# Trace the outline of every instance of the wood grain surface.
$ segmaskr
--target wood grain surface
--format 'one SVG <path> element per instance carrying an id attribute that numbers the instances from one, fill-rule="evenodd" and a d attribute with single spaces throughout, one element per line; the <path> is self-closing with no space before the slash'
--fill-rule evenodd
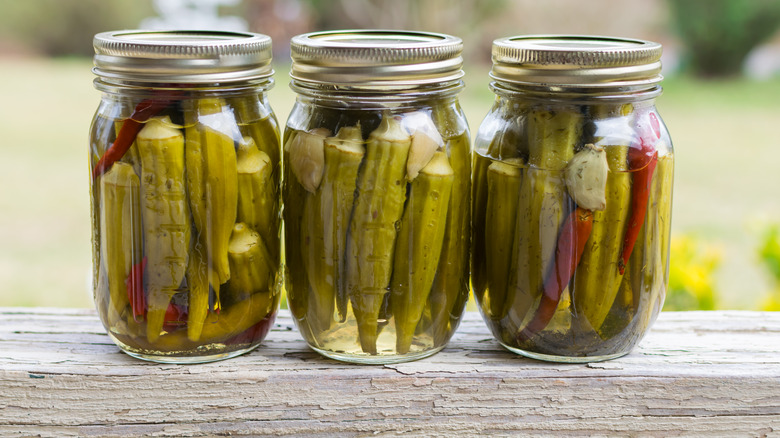
<path id="1" fill-rule="evenodd" d="M 780 313 L 738 311 L 662 313 L 650 333 L 630 356 L 606 362 L 573 365 L 545 363 L 521 357 L 504 350 L 491 336 L 477 313 L 468 313 L 448 347 L 430 358 L 410 363 L 381 366 L 350 365 L 323 358 L 305 346 L 287 312 L 281 313 L 272 332 L 257 350 L 234 359 L 203 365 L 165 365 L 142 362 L 120 352 L 109 340 L 93 310 L 37 308 L 0 308 L 0 436 L 324 436 L 474 436 L 478 435 L 589 436 L 780 436 Z"/>

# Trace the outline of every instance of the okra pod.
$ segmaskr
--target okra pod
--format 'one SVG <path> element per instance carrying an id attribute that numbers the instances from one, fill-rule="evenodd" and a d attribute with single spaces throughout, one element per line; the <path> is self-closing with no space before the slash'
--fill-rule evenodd
<path id="1" fill-rule="evenodd" d="M 236 151 L 233 140 L 241 137 L 233 118 L 227 111 L 227 107 L 222 99 L 206 98 L 191 102 L 192 108 L 185 110 L 185 122 L 187 126 L 185 133 L 186 144 L 187 186 L 191 211 L 195 227 L 206 250 L 210 284 L 215 291 L 230 278 L 228 259 L 228 246 L 233 226 L 236 220 L 238 195 Z"/>
<path id="2" fill-rule="evenodd" d="M 242 136 L 252 138 L 258 149 L 267 155 L 274 170 L 279 166 L 280 155 L 279 132 L 278 122 L 273 112 L 267 111 L 266 98 L 262 95 L 256 99 L 252 97 L 231 98 L 227 101 L 235 111 L 235 116 Z M 274 181 L 278 186 L 278 171 L 272 174 Z"/>
<path id="3" fill-rule="evenodd" d="M 376 354 L 377 319 L 391 279 L 393 256 L 397 232 L 396 225 L 402 216 L 406 194 L 406 167 L 411 138 L 395 117 L 386 112 L 379 127 L 369 135 L 364 162 L 359 172 L 355 205 L 348 236 L 347 289 L 358 326 L 358 332 L 362 349 L 365 353 Z"/>
<path id="4" fill-rule="evenodd" d="M 391 289 L 392 296 L 390 301 L 396 329 L 396 352 L 403 355 L 409 351 L 414 333 L 428 298 L 440 258 L 454 174 L 444 151 L 437 151 L 426 166 L 422 168 L 412 182 L 407 205 L 400 223 L 395 251 Z"/>
<path id="5" fill-rule="evenodd" d="M 307 196 L 304 203 L 301 241 L 303 261 L 312 291 L 309 297 L 310 322 L 320 331 L 328 330 L 334 320 L 334 305 L 342 322 L 346 317 L 348 299 L 344 273 L 346 249 L 346 238 L 354 202 L 358 170 L 365 152 L 359 124 L 354 127 L 342 127 L 336 136 L 324 140 L 324 174 L 317 191 Z"/>
<path id="6" fill-rule="evenodd" d="M 583 115 L 576 109 L 553 111 L 537 109 L 528 116 L 528 131 L 529 167 L 523 179 L 520 190 L 509 286 L 516 291 L 510 294 L 508 305 L 514 313 L 516 319 L 526 319 L 534 302 L 538 301 L 543 291 L 543 284 L 546 273 L 552 269 L 559 232 L 572 207 L 565 189 L 563 170 L 574 155 L 575 148 L 581 140 Z"/>
<path id="7" fill-rule="evenodd" d="M 659 156 L 652 183 L 645 222 L 638 238 L 626 269 L 626 275 L 631 278 L 634 301 L 644 319 L 641 323 L 645 326 L 649 326 L 657 316 L 662 304 L 668 279 L 662 276 L 668 274 L 670 234 L 670 225 L 668 221 L 671 216 L 672 188 L 673 184 L 673 158 L 671 154 Z M 653 311 L 646 310 L 646 306 L 653 306 Z"/>
<path id="8" fill-rule="evenodd" d="M 620 256 L 621 246 L 628 215 L 630 197 L 631 175 L 627 171 L 627 145 L 605 146 L 610 171 L 606 184 L 606 210 L 594 212 L 593 225 L 590 238 L 585 247 L 584 252 L 575 276 L 572 300 L 578 315 L 583 315 L 594 329 L 598 331 L 602 325 L 616 297 L 623 277 L 617 268 L 616 262 Z"/>
<path id="9" fill-rule="evenodd" d="M 126 290 L 126 282 L 133 266 L 142 260 L 142 235 L 140 209 L 140 181 L 134 170 L 132 165 L 117 161 L 108 171 L 99 178 L 100 205 L 102 210 L 100 217 L 100 259 L 105 265 L 105 270 L 108 280 L 108 287 L 112 306 L 118 315 L 122 313 L 129 302 Z"/>
<path id="10" fill-rule="evenodd" d="M 228 289 L 234 302 L 243 300 L 250 295 L 257 292 L 269 292 L 275 273 L 275 267 L 268 249 L 259 234 L 243 223 L 236 223 L 233 228 L 228 249 L 228 256 L 231 273 L 231 277 Z"/>
<path id="11" fill-rule="evenodd" d="M 198 341 L 202 335 L 203 326 L 209 310 L 209 293 L 208 270 L 205 258 L 205 249 L 195 238 L 190 250 L 188 266 L 186 272 L 186 277 L 189 294 L 188 303 L 187 328 L 187 336 L 190 341 Z"/>
<path id="12" fill-rule="evenodd" d="M 478 132 L 475 146 L 479 146 L 480 141 L 490 142 L 484 155 L 475 155 L 473 163 L 472 210 L 472 240 L 472 267 L 471 271 L 473 288 L 476 294 L 483 294 L 487 285 L 487 276 L 485 258 L 485 252 L 487 244 L 485 240 L 486 208 L 488 195 L 487 172 L 492 160 L 520 159 L 520 150 L 525 142 L 518 132 L 521 118 L 502 114 L 502 127 L 489 126 L 481 127 L 482 131 Z M 492 131 L 498 128 L 498 132 Z M 497 102 L 496 106 L 500 106 Z"/>
<path id="13" fill-rule="evenodd" d="M 469 286 L 468 275 L 463 275 L 469 271 L 469 256 L 471 211 L 469 207 L 471 194 L 470 135 L 467 129 L 452 137 L 444 136 L 450 164 L 453 169 L 454 178 L 441 256 L 429 299 L 431 307 L 431 318 L 434 329 L 434 345 L 443 345 L 456 328 L 463 308 L 469 296 Z M 441 121 L 437 126 L 443 126 Z M 455 117 L 453 113 L 450 119 Z"/>
<path id="14" fill-rule="evenodd" d="M 141 159 L 141 193 L 140 202 L 144 233 L 144 250 L 147 260 L 146 271 L 144 277 L 148 294 L 147 327 L 147 340 L 153 343 L 161 333 L 166 311 L 171 298 L 178 290 L 185 274 L 190 243 L 190 225 L 185 186 L 184 147 L 184 138 L 180 130 L 170 124 L 169 119 L 152 118 L 138 134 L 136 141 Z"/>
<path id="15" fill-rule="evenodd" d="M 244 137 L 238 145 L 237 154 L 237 173 L 238 193 L 236 222 L 244 223 L 250 228 L 260 234 L 272 255 L 276 258 L 279 238 L 277 200 L 277 190 L 272 177 L 273 165 L 268 155 L 256 147 L 255 142 L 251 137 Z"/>
<path id="16" fill-rule="evenodd" d="M 508 310 L 506 303 L 508 292 L 509 275 L 515 236 L 515 231 L 517 220 L 518 195 L 520 188 L 525 166 L 521 159 L 509 159 L 505 161 L 494 161 L 489 166 L 486 173 L 487 191 L 487 199 L 484 209 L 485 221 L 483 230 L 484 236 L 484 252 L 486 299 L 482 300 L 484 313 L 494 320 L 502 319 Z"/>
<path id="17" fill-rule="evenodd" d="M 283 190 L 284 204 L 282 209 L 284 221 L 284 245 L 285 259 L 290 262 L 285 265 L 285 289 L 289 308 L 296 319 L 301 320 L 306 316 L 308 305 L 308 298 L 309 288 L 307 275 L 302 263 L 297 261 L 302 261 L 303 257 L 300 241 L 302 226 L 303 208 L 307 192 L 299 182 L 289 166 L 284 166 Z M 289 145 L 303 132 L 290 130 L 284 147 L 285 163 L 290 163 L 290 150 Z"/>

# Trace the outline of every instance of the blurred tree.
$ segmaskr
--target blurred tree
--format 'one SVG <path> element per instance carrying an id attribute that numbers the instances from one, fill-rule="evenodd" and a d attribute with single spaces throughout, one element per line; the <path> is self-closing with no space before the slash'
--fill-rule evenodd
<path id="1" fill-rule="evenodd" d="M 275 62 L 289 62 L 289 42 L 293 36 L 315 30 L 313 26 L 312 10 L 309 3 L 302 0 L 243 0 L 243 13 L 248 22 L 250 30 L 271 36 Z"/>
<path id="2" fill-rule="evenodd" d="M 149 0 L 24 0 L 0 0 L 0 38 L 13 41 L 15 44 L 27 46 L 30 51 L 53 56 L 76 55 L 93 56 L 92 39 L 97 32 L 138 27 L 141 19 L 155 14 Z"/>
<path id="3" fill-rule="evenodd" d="M 509 0 L 339 0 L 335 1 L 325 0 L 304 0 L 314 12 L 316 29 L 344 29 L 365 28 L 430 31 L 456 35 L 467 41 L 480 41 L 485 26 L 504 11 Z M 486 52 L 471 51 L 465 54 L 489 53 L 489 43 Z"/>
<path id="4" fill-rule="evenodd" d="M 772 36 L 780 27 L 780 1 L 776 0 L 668 0 L 673 23 L 685 47 L 688 66 L 695 74 L 702 76 L 731 76 L 740 74 L 745 59 L 752 49 Z"/>

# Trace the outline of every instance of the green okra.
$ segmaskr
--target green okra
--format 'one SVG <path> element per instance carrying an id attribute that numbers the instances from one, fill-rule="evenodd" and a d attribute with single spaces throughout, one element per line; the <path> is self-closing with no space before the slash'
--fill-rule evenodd
<path id="1" fill-rule="evenodd" d="M 471 226 L 472 243 L 471 254 L 471 280 L 475 298 L 481 301 L 487 286 L 486 243 L 485 236 L 487 211 L 488 187 L 486 175 L 492 160 L 490 158 L 475 154 L 473 161 L 472 203 L 471 212 L 472 221 Z"/>
<path id="2" fill-rule="evenodd" d="M 318 323 L 311 316 L 316 309 L 309 308 L 308 302 L 313 291 L 307 275 L 307 265 L 310 252 L 307 245 L 312 241 L 311 229 L 307 223 L 304 209 L 307 202 L 317 191 L 324 173 L 324 141 L 330 134 L 330 130 L 323 128 L 316 128 L 309 131 L 291 131 L 284 149 L 285 159 L 285 182 L 287 189 L 286 205 L 285 209 L 290 208 L 290 220 L 285 214 L 286 240 L 285 251 L 289 251 L 288 259 L 297 261 L 288 266 L 292 277 L 288 292 L 292 302 L 291 307 L 299 320 L 306 319 L 310 325 Z"/>
<path id="3" fill-rule="evenodd" d="M 422 168 L 412 182 L 406 208 L 400 223 L 395 250 L 391 288 L 392 297 L 390 301 L 396 329 L 396 352 L 403 355 L 409 351 L 415 330 L 421 317 L 429 295 L 439 262 L 444 235 L 454 174 L 444 151 L 437 151 L 426 166 Z"/>
<path id="4" fill-rule="evenodd" d="M 253 293 L 270 291 L 275 271 L 273 260 L 267 247 L 258 233 L 243 223 L 236 223 L 233 228 L 228 249 L 228 256 L 231 272 L 231 276 L 228 289 L 234 302 L 241 301 Z"/>
<path id="5" fill-rule="evenodd" d="M 90 127 L 90 137 L 89 157 L 90 169 L 94 169 L 101 157 L 110 146 L 112 133 L 115 133 L 114 120 L 109 118 L 105 115 L 98 112 Z M 91 228 L 93 231 L 92 240 L 98 242 L 102 239 L 100 221 L 101 213 L 99 184 L 92 184 L 89 191 L 90 201 L 90 210 Z M 108 286 L 101 281 L 105 276 L 105 264 L 101 257 L 99 245 L 91 245 L 93 262 L 92 269 L 92 283 L 93 291 L 107 291 Z M 103 300 L 108 301 L 109 295 L 104 296 L 98 293 L 96 296 Z M 99 309 L 104 307 L 98 304 Z"/>
<path id="6" fill-rule="evenodd" d="M 480 148 L 482 142 L 490 141 L 485 152 L 475 156 L 473 169 L 472 204 L 472 282 L 474 291 L 481 302 L 487 283 L 487 276 L 485 258 L 485 250 L 487 245 L 485 238 L 486 204 L 488 195 L 487 170 L 493 160 L 523 160 L 528 155 L 527 142 L 522 134 L 525 122 L 525 113 L 521 112 L 520 117 L 516 114 L 518 109 L 507 104 L 506 100 L 498 97 L 491 112 L 495 115 L 497 122 L 480 126 L 475 142 L 475 147 Z"/>
<path id="7" fill-rule="evenodd" d="M 306 198 L 307 192 L 297 180 L 290 167 L 285 164 L 283 182 L 283 211 L 284 248 L 287 272 L 285 274 L 285 290 L 289 307 L 293 315 L 298 321 L 302 321 L 307 314 L 309 288 L 307 275 L 302 262 L 303 256 L 300 241 L 302 225 L 303 207 Z M 289 146 L 302 131 L 288 129 L 287 138 L 283 152 L 285 156 L 284 163 L 290 163 L 290 150 Z"/>
<path id="8" fill-rule="evenodd" d="M 534 302 L 538 302 L 543 289 L 543 280 L 554 262 L 559 230 L 571 207 L 564 183 L 563 170 L 574 155 L 575 147 L 581 142 L 583 115 L 576 109 L 554 111 L 537 109 L 527 117 L 528 146 L 529 154 L 527 171 L 520 188 L 510 279 L 510 287 L 516 292 L 510 293 L 507 302 L 514 320 L 522 320 L 529 315 Z"/>
<path id="9" fill-rule="evenodd" d="M 126 287 L 126 281 L 133 266 L 142 260 L 142 233 L 140 210 L 140 181 L 134 170 L 132 165 L 117 161 L 98 181 L 102 214 L 100 216 L 100 259 L 105 265 L 111 304 L 117 314 L 121 314 L 129 303 Z"/>
<path id="10" fill-rule="evenodd" d="M 302 226 L 303 234 L 301 238 L 303 261 L 312 290 L 309 299 L 310 320 L 318 331 L 328 330 L 334 320 L 334 305 L 342 321 L 346 319 L 348 300 L 345 272 L 345 262 L 347 231 L 349 226 L 353 207 L 358 171 L 365 152 L 359 124 L 354 127 L 342 127 L 336 136 L 324 140 L 324 174 L 316 192 L 306 197 L 303 209 Z"/>
<path id="11" fill-rule="evenodd" d="M 487 199 L 485 204 L 484 243 L 485 284 L 487 289 L 486 298 L 482 300 L 484 313 L 492 319 L 497 320 L 503 318 L 508 310 L 506 303 L 508 292 L 510 266 L 515 237 L 514 235 L 517 222 L 518 194 L 520 189 L 525 166 L 522 159 L 516 158 L 503 161 L 495 161 L 488 167 L 486 177 L 487 189 Z"/>
<path id="12" fill-rule="evenodd" d="M 209 288 L 207 263 L 205 261 L 205 248 L 194 238 L 189 254 L 189 260 L 185 276 L 187 281 L 188 293 L 187 336 L 190 341 L 198 341 L 202 333 L 205 320 L 208 315 L 209 307 Z"/>
<path id="13" fill-rule="evenodd" d="M 172 296 L 177 293 L 185 274 L 190 244 L 190 216 L 187 202 L 185 177 L 184 138 L 180 130 L 170 124 L 169 119 L 153 118 L 148 121 L 145 126 L 138 134 L 136 140 L 141 160 L 141 191 L 140 202 L 144 233 L 144 250 L 147 260 L 146 271 L 144 277 L 147 293 L 147 338 L 150 343 L 157 340 L 162 330 L 165 314 Z"/>
<path id="14" fill-rule="evenodd" d="M 633 298 L 639 313 L 645 319 L 640 323 L 645 327 L 649 326 L 656 317 L 661 309 L 663 298 L 668 281 L 668 272 L 670 237 L 670 225 L 673 178 L 673 154 L 659 155 L 650 192 L 648 209 L 645 223 L 630 257 L 626 272 L 631 277 Z M 652 311 L 646 310 L 647 306 L 654 306 Z"/>
<path id="15" fill-rule="evenodd" d="M 279 235 L 277 190 L 272 177 L 273 165 L 269 157 L 265 152 L 258 149 L 252 137 L 244 137 L 238 145 L 237 152 L 237 178 L 238 190 L 236 222 L 242 222 L 260 234 L 272 255 L 276 257 L 278 253 Z"/>
<path id="16" fill-rule="evenodd" d="M 279 172 L 275 169 L 279 166 L 281 153 L 279 138 L 279 125 L 274 113 L 267 110 L 267 98 L 263 95 L 257 100 L 256 96 L 231 98 L 227 101 L 235 111 L 235 115 L 241 135 L 253 139 L 258 149 L 268 155 L 272 168 L 272 176 L 276 187 L 279 182 Z"/>
<path id="17" fill-rule="evenodd" d="M 361 347 L 365 353 L 376 354 L 377 322 L 384 296 L 388 291 L 392 271 L 393 253 L 397 233 L 396 224 L 402 217 L 406 193 L 406 167 L 411 141 L 410 135 L 405 131 L 395 116 L 385 113 L 380 126 L 369 135 L 364 162 L 359 172 L 355 204 L 350 226 L 347 248 L 347 289 L 357 323 Z"/>
<path id="18" fill-rule="evenodd" d="M 191 101 L 192 108 L 185 110 L 186 173 L 189 202 L 194 224 L 201 242 L 205 246 L 209 271 L 209 282 L 215 291 L 230 278 L 228 259 L 228 246 L 233 226 L 236 221 L 238 196 L 237 163 L 234 140 L 239 134 L 235 120 L 226 113 L 227 108 L 223 99 L 205 98 Z"/>
<path id="19" fill-rule="evenodd" d="M 630 203 L 631 176 L 628 172 L 627 155 L 628 145 L 604 145 L 610 170 L 606 184 L 606 209 L 602 211 L 594 211 L 593 225 L 590 237 L 586 245 L 574 278 L 572 300 L 578 315 L 583 315 L 597 332 L 602 325 L 618 293 L 622 278 L 616 264 L 620 256 Z"/>
<path id="20" fill-rule="evenodd" d="M 471 152 L 469 131 L 465 129 L 453 137 L 444 136 L 454 177 L 441 256 L 429 299 L 431 310 L 431 317 L 433 328 L 434 345 L 443 345 L 455 330 L 460 320 L 461 313 L 469 296 L 469 256 L 471 212 L 470 208 L 471 182 L 470 174 L 471 168 L 470 162 Z"/>

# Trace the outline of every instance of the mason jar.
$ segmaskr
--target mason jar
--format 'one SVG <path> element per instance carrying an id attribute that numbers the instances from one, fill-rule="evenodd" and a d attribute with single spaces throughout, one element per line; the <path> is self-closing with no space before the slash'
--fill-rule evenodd
<path id="1" fill-rule="evenodd" d="M 470 139 L 468 126 L 457 97 L 463 86 L 462 41 L 452 36 L 419 32 L 367 30 L 322 32 L 299 35 L 291 41 L 291 87 L 298 95 L 285 129 L 283 194 L 288 303 L 302 336 L 314 350 L 330 358 L 357 363 L 384 363 L 401 362 L 429 356 L 444 347 L 459 323 L 469 293 Z"/>
<path id="2" fill-rule="evenodd" d="M 662 308 L 667 285 L 674 154 L 670 137 L 654 103 L 661 92 L 661 45 L 647 41 L 602 37 L 558 36 L 516 36 L 493 41 L 491 85 L 496 100 L 476 134 L 473 172 L 472 283 L 482 316 L 497 340 L 511 351 L 531 358 L 564 362 L 587 362 L 614 358 L 627 354 L 642 339 Z"/>
<path id="3" fill-rule="evenodd" d="M 251 350 L 261 342 L 273 322 L 280 298 L 281 216 L 279 198 L 281 166 L 278 124 L 266 97 L 272 84 L 271 39 L 264 35 L 248 33 L 179 31 L 162 32 L 121 31 L 96 34 L 94 41 L 94 85 L 103 95 L 90 127 L 89 156 L 93 259 L 93 292 L 98 313 L 111 339 L 129 355 L 156 362 L 193 363 L 224 359 Z"/>

